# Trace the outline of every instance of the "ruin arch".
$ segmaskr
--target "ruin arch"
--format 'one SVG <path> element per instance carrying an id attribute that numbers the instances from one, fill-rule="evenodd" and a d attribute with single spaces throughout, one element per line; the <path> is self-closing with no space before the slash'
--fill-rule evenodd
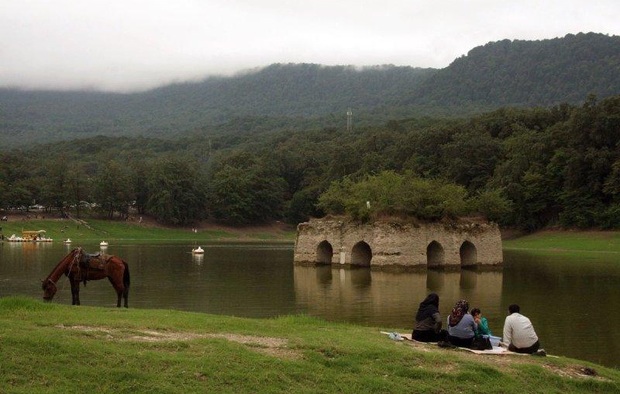
<path id="1" fill-rule="evenodd" d="M 333 255 L 333 248 L 331 244 L 326 240 L 324 240 L 317 245 L 316 254 L 316 263 L 321 264 L 331 264 Z"/>
<path id="2" fill-rule="evenodd" d="M 369 245 L 365 241 L 360 241 L 355 244 L 352 249 L 351 258 L 351 265 L 362 266 L 370 266 L 371 261 L 372 257 L 372 251 Z"/>
<path id="3" fill-rule="evenodd" d="M 436 241 L 432 241 L 427 247 L 426 253 L 427 257 L 427 266 L 430 268 L 442 266 L 444 263 L 444 248 L 440 243 Z"/>
<path id="4" fill-rule="evenodd" d="M 460 260 L 461 266 L 472 266 L 477 264 L 477 250 L 474 244 L 468 241 L 464 241 L 459 250 Z"/>
<path id="5" fill-rule="evenodd" d="M 430 264 L 431 269 L 451 269 L 470 268 L 478 266 L 501 266 L 503 262 L 501 235 L 497 224 L 480 222 L 472 223 L 466 220 L 450 222 L 422 222 L 410 223 L 401 221 L 379 220 L 369 223 L 362 223 L 343 217 L 314 219 L 298 225 L 294 253 L 294 264 L 305 265 L 349 265 L 362 264 L 369 265 L 374 269 L 391 269 L 402 266 L 414 269 L 426 269 Z M 363 240 L 367 245 L 361 244 L 357 246 L 352 260 L 353 247 Z"/>

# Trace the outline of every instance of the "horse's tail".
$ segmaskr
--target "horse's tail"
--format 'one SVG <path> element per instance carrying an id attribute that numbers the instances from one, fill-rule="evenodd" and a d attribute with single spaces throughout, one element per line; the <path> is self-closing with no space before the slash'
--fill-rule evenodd
<path id="1" fill-rule="evenodd" d="M 123 283 L 126 289 L 128 289 L 130 285 L 130 274 L 128 265 L 124 260 L 123 263 L 125 268 L 123 276 Z"/>

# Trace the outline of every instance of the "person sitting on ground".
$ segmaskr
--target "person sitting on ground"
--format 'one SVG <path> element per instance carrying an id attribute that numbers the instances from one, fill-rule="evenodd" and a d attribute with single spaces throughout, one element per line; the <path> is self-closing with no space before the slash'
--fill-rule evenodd
<path id="1" fill-rule="evenodd" d="M 511 304 L 508 309 L 510 314 L 506 317 L 503 332 L 503 342 L 508 344 L 508 350 L 518 353 L 535 354 L 539 354 L 544 355 L 544 350 L 540 349 L 540 353 L 538 352 L 540 347 L 539 339 L 530 320 L 526 317 L 520 314 L 520 307 L 516 304 Z"/>
<path id="2" fill-rule="evenodd" d="M 439 305 L 439 296 L 435 293 L 430 293 L 420 304 L 415 319 L 416 323 L 412 335 L 412 339 L 423 342 L 437 342 L 441 340 L 445 340 L 447 333 L 445 330 L 441 330 L 442 324 L 440 314 L 438 309 Z"/>
<path id="3" fill-rule="evenodd" d="M 447 319 L 448 325 L 448 341 L 453 345 L 460 347 L 464 347 L 471 348 L 475 336 L 475 332 L 477 327 L 472 315 L 468 313 L 469 307 L 467 300 L 460 300 L 455 305 Z"/>
<path id="4" fill-rule="evenodd" d="M 475 334 L 476 338 L 479 338 L 485 335 L 491 336 L 492 334 L 490 328 L 489 330 L 488 322 L 487 318 L 483 317 L 479 308 L 473 308 L 470 312 L 477 326 Z"/>

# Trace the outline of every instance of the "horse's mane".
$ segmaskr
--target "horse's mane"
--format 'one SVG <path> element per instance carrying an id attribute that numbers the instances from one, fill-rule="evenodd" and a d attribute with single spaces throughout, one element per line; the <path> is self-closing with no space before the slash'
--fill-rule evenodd
<path id="1" fill-rule="evenodd" d="M 61 260 L 54 268 L 45 280 L 52 280 L 53 282 L 57 282 L 61 275 L 67 271 L 67 267 L 75 260 L 76 255 L 83 252 L 81 247 L 77 247 L 71 251 L 64 257 Z"/>

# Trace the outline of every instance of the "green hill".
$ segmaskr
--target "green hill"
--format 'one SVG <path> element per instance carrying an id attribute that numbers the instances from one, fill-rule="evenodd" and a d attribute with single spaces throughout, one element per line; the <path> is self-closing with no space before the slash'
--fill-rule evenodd
<path id="1" fill-rule="evenodd" d="M 360 69 L 344 66 L 327 67 L 313 64 L 275 64 L 263 69 L 251 71 L 232 77 L 211 77 L 199 83 L 174 84 L 142 93 L 124 94 L 93 92 L 24 91 L 0 89 L 0 146 L 15 147 L 34 142 L 47 142 L 100 135 L 121 136 L 147 135 L 153 137 L 174 137 L 186 131 L 205 126 L 227 128 L 229 121 L 236 125 L 241 119 L 273 117 L 288 125 L 307 124 L 307 119 L 314 119 L 336 113 L 345 114 L 348 107 L 368 111 L 376 108 L 396 105 L 399 99 L 435 70 L 406 67 L 382 66 Z"/>
<path id="2" fill-rule="evenodd" d="M 477 47 L 442 70 L 385 65 L 358 69 L 351 66 L 323 66 L 315 64 L 277 64 L 227 77 L 210 77 L 200 82 L 175 84 L 144 92 L 127 94 L 75 91 L 24 91 L 0 88 L 0 149 L 24 146 L 37 142 L 48 142 L 98 136 L 123 136 L 176 137 L 192 130 L 244 130 L 251 132 L 257 128 L 297 129 L 343 127 L 347 108 L 353 108 L 355 125 L 381 125 L 389 120 L 425 116 L 450 116 L 469 115 L 509 105 L 542 106 L 564 103 L 577 104 L 593 93 L 601 98 L 620 93 L 620 37 L 590 33 L 549 40 L 535 41 L 504 40 Z"/>
<path id="3" fill-rule="evenodd" d="M 606 97 L 620 93 L 620 37 L 590 33 L 586 34 L 580 33 L 550 40 L 535 41 L 507 40 L 489 43 L 473 49 L 465 56 L 458 58 L 448 67 L 437 72 L 422 83 L 415 95 L 411 95 L 405 103 L 419 105 L 439 105 L 462 106 L 467 104 L 492 105 L 497 107 L 506 105 L 545 106 L 567 103 L 575 104 L 581 101 L 589 94 L 594 94 L 600 97 Z"/>

